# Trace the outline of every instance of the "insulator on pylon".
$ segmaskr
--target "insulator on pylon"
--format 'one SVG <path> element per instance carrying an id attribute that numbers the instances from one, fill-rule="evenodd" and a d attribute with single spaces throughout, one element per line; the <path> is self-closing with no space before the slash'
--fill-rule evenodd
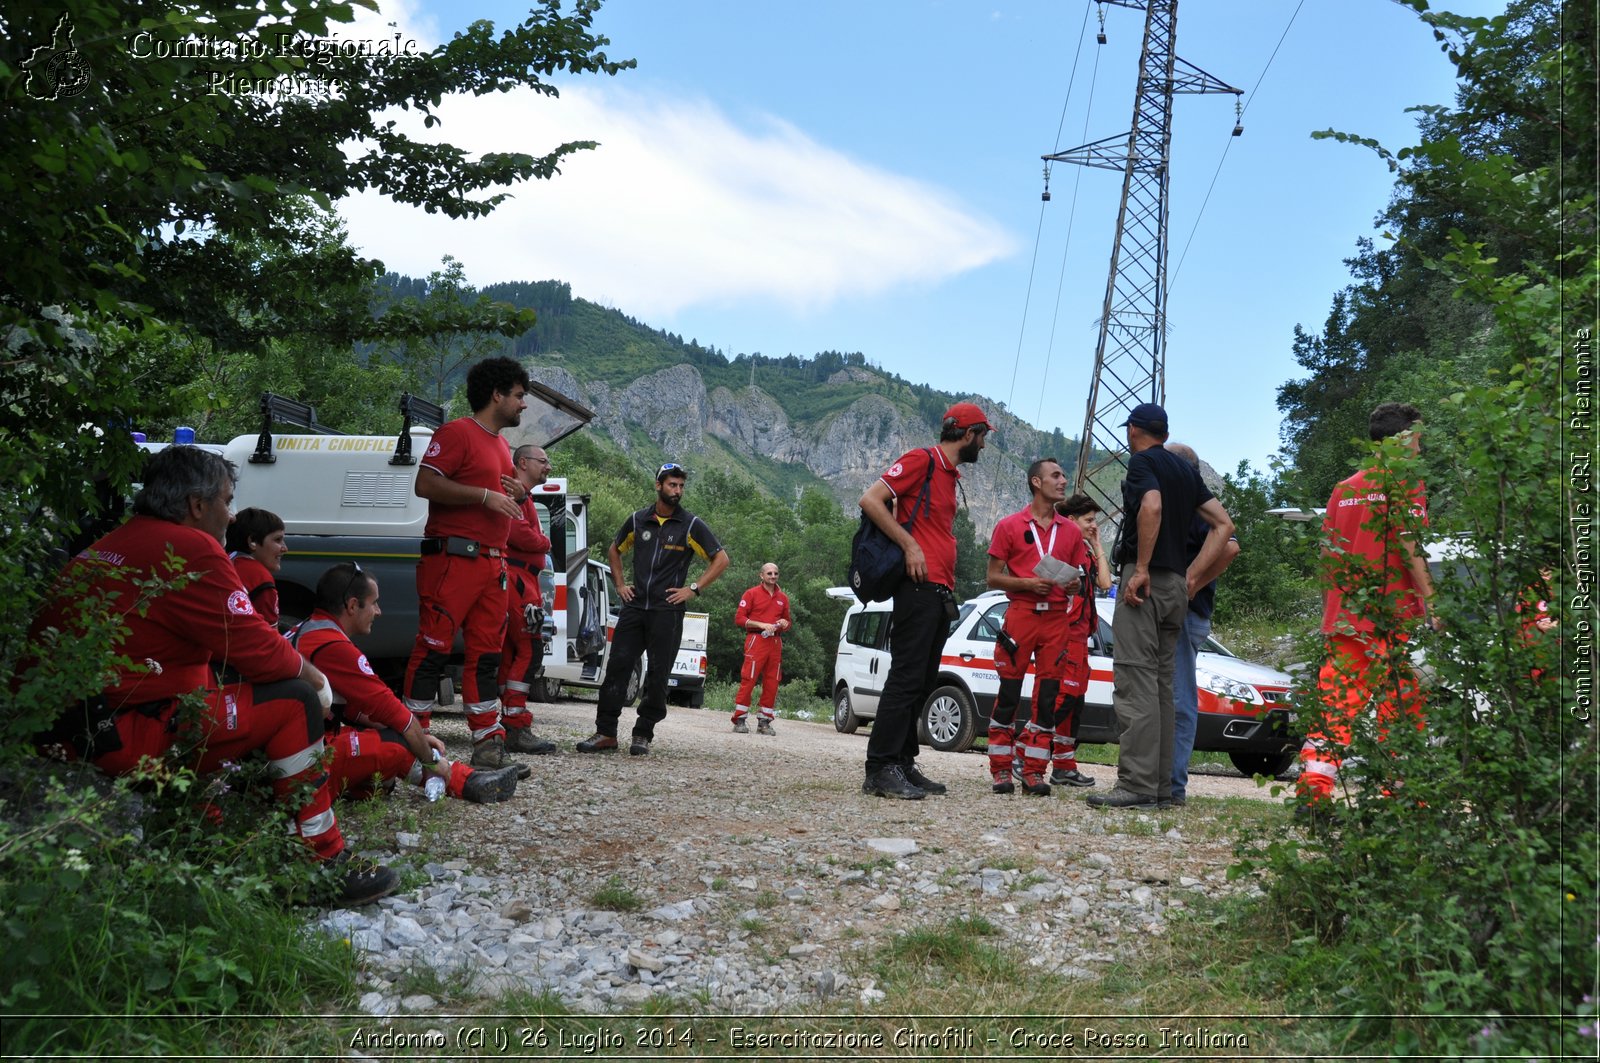
<path id="1" fill-rule="evenodd" d="M 1097 10 L 1099 26 L 1096 36 L 1097 44 L 1104 45 L 1107 43 L 1107 37 L 1105 31 L 1105 13 L 1103 4 L 1097 4 Z"/>
<path id="2" fill-rule="evenodd" d="M 1041 195 L 1041 201 L 1047 202 L 1051 201 L 1051 194 L 1049 188 L 1050 170 L 1047 164 L 1044 169 L 1044 188 Z"/>
<path id="3" fill-rule="evenodd" d="M 1241 136 L 1243 132 L 1242 119 L 1242 103 L 1236 94 L 1235 106 L 1236 108 L 1236 124 L 1232 131 L 1232 136 L 1237 137 Z"/>

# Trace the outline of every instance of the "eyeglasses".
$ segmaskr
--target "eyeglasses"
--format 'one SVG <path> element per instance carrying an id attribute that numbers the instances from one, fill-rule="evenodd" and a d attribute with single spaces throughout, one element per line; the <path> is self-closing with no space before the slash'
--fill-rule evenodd
<path id="1" fill-rule="evenodd" d="M 354 588 L 358 579 L 364 579 L 364 573 L 359 563 L 351 561 L 353 572 L 338 600 L 341 610 L 352 596 L 351 592 Z M 360 595 L 355 596 L 359 603 Z"/>
<path id="2" fill-rule="evenodd" d="M 685 466 L 675 463 L 668 462 L 661 465 L 658 470 L 656 478 L 657 482 L 670 475 L 674 475 L 686 479 L 688 475 L 688 471 Z"/>

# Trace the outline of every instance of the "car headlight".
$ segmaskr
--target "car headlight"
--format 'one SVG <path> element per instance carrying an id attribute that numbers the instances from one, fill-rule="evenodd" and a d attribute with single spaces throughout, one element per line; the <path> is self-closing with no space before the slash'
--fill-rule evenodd
<path id="1" fill-rule="evenodd" d="M 1228 678 L 1200 667 L 1197 671 L 1197 682 L 1200 687 L 1216 695 L 1237 701 L 1252 704 L 1265 704 L 1265 700 L 1257 689 L 1249 684 Z"/>

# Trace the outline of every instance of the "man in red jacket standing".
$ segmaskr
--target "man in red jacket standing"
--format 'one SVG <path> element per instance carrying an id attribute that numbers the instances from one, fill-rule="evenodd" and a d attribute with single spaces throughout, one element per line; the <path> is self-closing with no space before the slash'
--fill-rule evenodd
<path id="1" fill-rule="evenodd" d="M 131 774 L 180 742 L 196 747 L 195 770 L 209 772 L 260 749 L 271 763 L 274 791 L 287 802 L 308 782 L 314 788 L 293 813 L 296 829 L 317 859 L 346 861 L 345 844 L 334 815 L 322 760 L 327 679 L 257 613 L 221 543 L 232 516 L 236 468 L 221 456 L 194 446 L 173 446 L 151 458 L 130 520 L 72 559 L 63 575 L 64 586 L 85 578 L 119 615 L 126 632 L 114 645 L 119 657 L 108 686 L 69 711 L 45 740 L 47 749 L 89 761 L 110 775 Z M 387 867 L 350 861 L 343 880 L 343 901 L 353 904 L 375 900 L 395 890 L 399 877 Z M 68 626 L 72 603 L 57 597 L 39 620 L 40 628 Z M 178 720 L 179 698 L 194 692 L 204 697 L 205 706 L 198 721 Z M 210 666 L 214 660 L 237 671 L 245 682 L 220 684 Z M 141 585 L 152 579 L 177 582 L 153 597 Z"/>
<path id="2" fill-rule="evenodd" d="M 430 503 L 417 569 L 419 629 L 405 678 L 405 703 L 426 730 L 457 632 L 464 632 L 465 652 L 462 696 L 474 747 L 472 764 L 495 768 L 505 766 L 505 732 L 499 718 L 498 676 L 506 622 L 507 574 L 504 556 L 510 528 L 527 493 L 514 477 L 509 448 L 499 433 L 520 423 L 528 381 L 526 372 L 514 359 L 490 358 L 473 365 L 467 376 L 467 399 L 473 414 L 447 423 L 435 432 L 420 464 L 414 491 Z"/>
<path id="3" fill-rule="evenodd" d="M 552 466 L 543 448 L 527 443 L 513 453 L 515 477 L 526 493 L 510 526 L 506 560 L 508 568 L 508 611 L 504 652 L 501 721 L 505 729 L 506 752 L 540 755 L 556 752 L 556 744 L 534 734 L 527 702 L 532 682 L 542 666 L 544 648 L 540 620 L 555 604 L 544 602 L 539 580 L 552 545 L 540 524 L 533 489 L 547 480 Z"/>
<path id="4" fill-rule="evenodd" d="M 746 719 L 750 710 L 750 696 L 758 679 L 762 687 L 757 733 L 773 737 L 774 706 L 780 678 L 782 638 L 792 627 L 789 600 L 779 587 L 779 569 L 774 562 L 763 564 L 759 583 L 742 594 L 735 615 L 735 625 L 745 633 L 744 658 L 732 719 L 733 730 L 738 733 L 749 733 Z"/>

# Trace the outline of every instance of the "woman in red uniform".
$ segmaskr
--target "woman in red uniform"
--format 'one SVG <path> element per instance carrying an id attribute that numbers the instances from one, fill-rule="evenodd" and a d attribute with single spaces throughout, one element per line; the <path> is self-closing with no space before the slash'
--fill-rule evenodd
<path id="1" fill-rule="evenodd" d="M 275 578 L 281 567 L 281 559 L 288 551 L 285 541 L 285 525 L 281 518 L 267 510 L 251 507 L 239 512 L 227 530 L 225 546 L 255 611 L 276 627 L 280 619 L 279 603 Z"/>

